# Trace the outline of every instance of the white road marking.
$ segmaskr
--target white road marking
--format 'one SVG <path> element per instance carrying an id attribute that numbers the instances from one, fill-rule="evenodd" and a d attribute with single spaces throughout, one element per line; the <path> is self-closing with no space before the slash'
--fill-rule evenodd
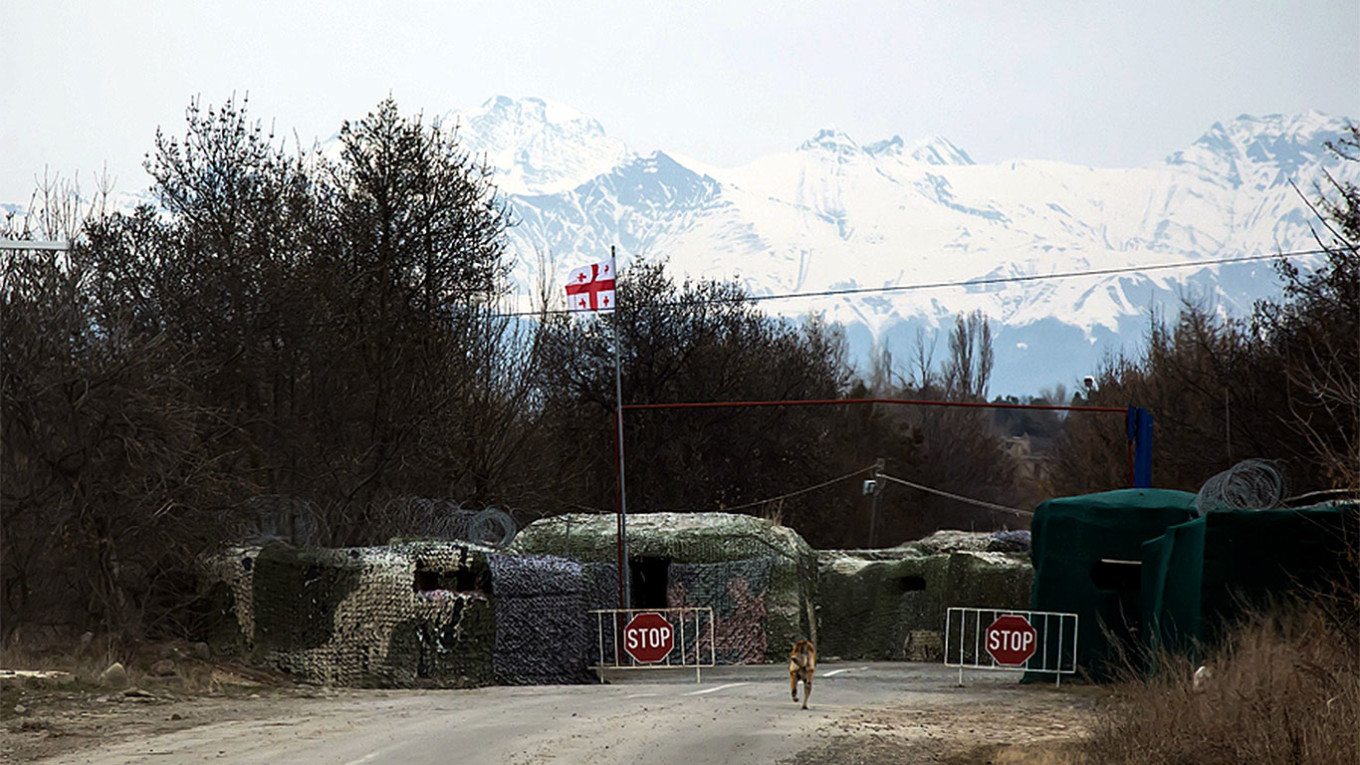
<path id="1" fill-rule="evenodd" d="M 842 673 L 849 671 L 849 669 L 844 668 L 842 669 L 838 669 L 823 673 L 823 677 L 831 677 L 836 675 Z"/>
<path id="2" fill-rule="evenodd" d="M 639 693 L 626 696 L 625 699 L 634 699 L 641 698 L 654 697 L 658 694 L 652 693 Z"/>
<path id="3" fill-rule="evenodd" d="M 692 696 L 702 695 L 719 691 L 730 688 L 746 685 L 746 682 L 738 682 L 718 686 L 711 688 L 690 692 L 684 695 Z"/>

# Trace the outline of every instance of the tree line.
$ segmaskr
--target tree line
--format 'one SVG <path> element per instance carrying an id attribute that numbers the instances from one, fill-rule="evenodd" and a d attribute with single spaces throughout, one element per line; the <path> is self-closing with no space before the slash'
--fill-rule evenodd
<path id="1" fill-rule="evenodd" d="M 1155 411 L 1154 479 L 1157 485 L 1194 490 L 1210 476 L 1247 457 L 1272 459 L 1286 480 L 1289 492 L 1298 495 L 1324 490 L 1360 490 L 1360 248 L 1360 189 L 1330 172 L 1316 188 L 1299 191 L 1317 215 L 1314 231 L 1322 261 L 1307 272 L 1285 259 L 1275 268 L 1283 286 L 1281 298 L 1259 301 L 1249 317 L 1223 317 L 1211 300 L 1187 297 L 1176 316 L 1152 315 L 1145 349 L 1140 355 L 1109 358 L 1095 373 L 1095 391 L 1087 396 L 1091 403 L 1120 405 L 1134 401 Z M 1055 486 L 1068 491 L 1090 490 L 1114 480 L 1125 468 L 1113 456 L 1116 436 L 1074 418 L 1065 429 L 1055 465 Z M 1327 146 L 1343 162 L 1360 162 L 1360 131 L 1352 124 L 1345 135 Z"/>
<path id="2" fill-rule="evenodd" d="M 4 222 L 8 238 L 70 238 L 69 251 L 4 250 L 0 478 L 0 619 L 8 632 L 25 623 L 132 636 L 193 632 L 196 560 L 220 546 L 278 533 L 306 545 L 366 545 L 445 529 L 436 498 L 510 511 L 520 523 L 567 511 L 612 512 L 615 506 L 614 332 L 618 334 L 624 403 L 880 398 L 986 401 L 992 364 L 990 326 L 982 314 L 961 316 L 946 331 L 947 356 L 937 363 L 924 336 L 906 365 L 883 353 L 862 374 L 851 367 L 841 329 L 812 316 L 798 322 L 764 315 L 735 283 L 675 279 L 660 261 L 635 260 L 618 284 L 618 315 L 581 317 L 551 311 L 553 291 L 545 284 L 537 317 L 505 311 L 510 266 L 504 230 L 514 223 L 486 165 L 460 145 L 456 129 L 403 114 L 390 99 L 340 130 L 336 152 L 287 148 L 232 100 L 217 109 L 191 103 L 182 136 L 158 132 L 146 163 L 154 202 L 127 212 L 105 210 L 106 185 L 90 199 L 52 182 L 42 185 L 29 215 Z M 894 485 L 877 497 L 877 529 L 868 528 L 874 499 L 859 488 L 878 458 L 889 474 L 993 504 L 1028 509 L 1043 496 L 1124 485 L 1122 430 L 1044 414 L 1025 419 L 981 410 L 859 406 L 628 411 L 624 421 L 629 511 L 732 511 L 760 514 L 795 528 L 818 548 L 895 544 L 943 528 L 1023 528 L 1024 517 Z M 1153 328 L 1147 359 L 1111 361 L 1090 401 L 1141 402 L 1159 412 L 1159 476 L 1188 487 L 1224 466 L 1212 408 L 1226 394 L 1237 455 L 1281 456 L 1298 464 L 1303 486 L 1355 485 L 1355 396 L 1332 382 L 1356 379 L 1354 188 L 1319 210 L 1338 235 L 1329 267 L 1306 275 L 1285 266 L 1286 298 L 1260 307 L 1249 325 L 1213 322 L 1201 311 Z M 1032 433 L 1043 445 L 1042 470 L 1025 469 L 1006 439 Z M 1186 377 L 1201 381 L 1202 397 L 1185 402 Z"/>

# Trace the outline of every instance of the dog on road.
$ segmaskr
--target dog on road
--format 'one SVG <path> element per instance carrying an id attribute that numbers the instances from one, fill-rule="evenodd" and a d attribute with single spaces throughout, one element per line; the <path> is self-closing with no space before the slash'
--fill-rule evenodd
<path id="1" fill-rule="evenodd" d="M 803 685 L 802 709 L 806 709 L 811 690 L 816 663 L 816 651 L 814 646 L 809 640 L 799 640 L 793 646 L 790 656 L 789 667 L 791 696 L 794 702 L 798 702 L 798 684 L 801 679 Z"/>

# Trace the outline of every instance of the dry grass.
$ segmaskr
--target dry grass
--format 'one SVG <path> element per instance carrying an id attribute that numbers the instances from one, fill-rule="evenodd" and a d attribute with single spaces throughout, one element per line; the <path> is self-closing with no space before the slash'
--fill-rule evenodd
<path id="1" fill-rule="evenodd" d="M 74 678 L 71 684 L 75 688 L 102 688 L 101 675 L 114 661 L 123 664 L 128 676 L 127 687 L 179 692 L 190 695 L 213 694 L 226 691 L 289 684 L 289 680 L 274 673 L 230 662 L 197 658 L 192 645 L 185 641 L 168 641 L 153 643 L 116 644 L 109 641 L 95 639 L 84 644 L 73 641 L 48 641 L 0 646 L 0 668 L 18 670 L 55 670 L 70 673 Z M 25 679 L 16 685 L 32 689 L 52 687 L 52 682 Z M 157 662 L 169 659 L 174 669 L 169 673 L 153 674 L 151 670 Z"/>
<path id="2" fill-rule="evenodd" d="M 100 673 L 115 661 L 129 665 L 133 656 L 132 652 L 112 646 L 102 640 L 81 646 L 72 641 L 61 642 L 45 641 L 39 644 L 31 643 L 23 644 L 13 640 L 9 645 L 0 646 L 0 668 L 20 670 L 54 670 L 73 674 L 77 683 L 97 684 Z"/>
<path id="3" fill-rule="evenodd" d="M 1114 701 L 1100 712 L 1086 750 L 1088 761 L 1096 763 L 1193 763 L 1206 765 L 1248 763 L 1288 763 L 1292 765 L 1354 765 L 1360 761 L 1360 676 L 1356 635 L 1345 633 L 1317 607 L 1306 607 L 1283 613 L 1254 615 L 1234 633 L 1229 643 L 1206 662 L 1213 675 L 1196 691 L 1193 680 L 1196 667 L 1184 658 L 1164 658 L 1157 674 L 1146 682 L 1132 679 L 1120 685 Z"/>
<path id="4" fill-rule="evenodd" d="M 1022 744 L 994 744 L 982 746 L 949 756 L 940 761 L 942 765 L 1074 765 L 1081 762 L 1081 753 L 1076 743 L 1068 741 Z"/>

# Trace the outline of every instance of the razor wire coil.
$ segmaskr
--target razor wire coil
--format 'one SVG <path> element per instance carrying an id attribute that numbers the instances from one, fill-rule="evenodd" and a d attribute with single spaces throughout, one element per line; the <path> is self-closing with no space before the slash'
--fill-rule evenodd
<path id="1" fill-rule="evenodd" d="M 499 548 L 509 545 L 519 530 L 511 514 L 499 509 L 489 507 L 478 511 L 464 508 L 458 501 L 445 498 L 399 497 L 388 501 L 383 509 L 384 515 L 411 536 L 448 540 L 460 540 Z"/>
<path id="2" fill-rule="evenodd" d="M 486 508 L 472 517 L 468 523 L 467 534 L 464 538 L 471 542 L 496 547 L 505 547 L 514 539 L 517 529 L 515 522 L 509 514 L 496 508 Z"/>
<path id="3" fill-rule="evenodd" d="M 1269 460 L 1252 458 L 1240 462 L 1230 468 L 1211 477 L 1202 486 L 1196 496 L 1195 503 L 1196 514 L 1202 516 L 1208 512 L 1223 510 L 1251 511 L 1269 509 L 1281 506 L 1286 493 L 1286 483 L 1280 470 Z"/>

